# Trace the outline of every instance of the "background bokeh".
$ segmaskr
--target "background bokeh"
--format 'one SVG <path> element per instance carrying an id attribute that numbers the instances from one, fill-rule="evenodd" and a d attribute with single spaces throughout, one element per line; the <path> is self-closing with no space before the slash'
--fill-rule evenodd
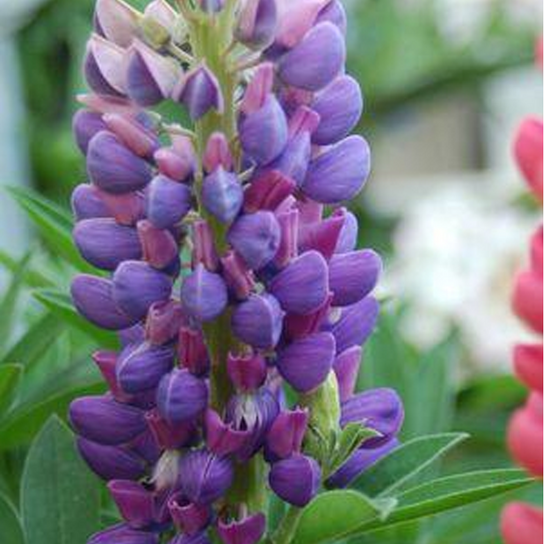
<path id="1" fill-rule="evenodd" d="M 354 208 L 362 223 L 360 245 L 379 248 L 387 262 L 381 295 L 386 301 L 380 327 L 368 350 L 360 384 L 364 386 L 385 384 L 398 387 L 409 401 L 405 436 L 452 429 L 470 431 L 472 439 L 447 461 L 446 472 L 459 465 L 481 467 L 504 466 L 509 462 L 503 446 L 504 427 L 509 411 L 520 402 L 525 392 L 508 374 L 511 345 L 528 334 L 510 313 L 509 298 L 513 274 L 524 262 L 527 240 L 540 212 L 526 194 L 510 155 L 511 135 L 523 115 L 542 113 L 542 75 L 534 63 L 534 42 L 541 33 L 542 7 L 540 0 L 349 0 L 349 65 L 365 92 L 365 113 L 358 130 L 372 142 L 374 169 L 369 184 Z M 0 361 L 25 364 L 24 379 L 8 406 L 0 406 L 0 494 L 17 504 L 21 469 L 29 441 L 53 411 L 63 416 L 65 406 L 75 395 L 100 388 L 87 357 L 100 338 L 71 314 L 64 297 L 74 269 L 67 237 L 62 252 L 51 240 L 52 229 L 69 230 L 68 206 L 70 190 L 85 177 L 83 161 L 71 139 L 71 117 L 77 106 L 74 96 L 84 89 L 79 66 L 90 27 L 93 0 L 0 0 Z M 499 540 L 495 523 L 502 499 L 464 513 L 462 509 L 421 526 L 414 526 L 410 542 L 397 534 L 377 535 L 377 542 L 429 544 L 493 544 Z M 45 209 L 57 222 L 36 225 L 36 213 Z M 28 188 L 49 200 L 34 200 Z M 466 528 L 462 542 L 459 537 L 458 526 Z M 537 498 L 539 489 L 527 492 Z"/>

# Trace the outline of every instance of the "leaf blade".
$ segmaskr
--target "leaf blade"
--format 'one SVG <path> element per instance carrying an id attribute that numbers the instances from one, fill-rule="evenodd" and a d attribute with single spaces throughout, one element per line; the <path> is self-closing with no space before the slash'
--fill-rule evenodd
<path id="1" fill-rule="evenodd" d="M 0 367 L 0 420 L 3 420 L 4 413 L 8 411 L 17 393 L 17 388 L 20 383 L 23 369 L 21 365 L 13 364 L 5 364 Z"/>

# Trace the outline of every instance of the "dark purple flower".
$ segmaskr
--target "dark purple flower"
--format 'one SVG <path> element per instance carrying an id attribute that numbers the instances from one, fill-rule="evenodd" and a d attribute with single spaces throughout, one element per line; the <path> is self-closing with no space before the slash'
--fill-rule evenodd
<path id="1" fill-rule="evenodd" d="M 319 114 L 320 118 L 319 126 L 312 136 L 313 143 L 320 145 L 327 145 L 332 144 L 346 137 L 356 125 L 361 116 L 363 108 L 363 99 L 360 87 L 356 80 L 349 76 L 345 75 L 338 78 L 316 96 L 311 106 L 313 110 Z"/>
<path id="2" fill-rule="evenodd" d="M 231 382 L 237 390 L 243 392 L 254 391 L 263 385 L 267 375 L 267 365 L 262 355 L 253 353 L 241 355 L 234 355 L 230 352 L 227 359 L 227 371 Z"/>
<path id="3" fill-rule="evenodd" d="M 178 336 L 179 330 L 184 322 L 184 315 L 180 303 L 176 301 L 167 301 L 169 302 L 157 303 L 152 305 L 149 310 L 146 322 L 145 335 L 148 341 L 155 345 L 161 345 L 166 344 L 172 341 Z"/>
<path id="4" fill-rule="evenodd" d="M 150 182 L 146 198 L 146 209 L 149 220 L 158 228 L 167 229 L 180 222 L 190 210 L 192 205 L 192 198 L 191 191 L 187 185 L 173 180 L 163 175 L 158 175 Z"/>
<path id="5" fill-rule="evenodd" d="M 227 522 L 222 520 L 218 521 L 218 533 L 223 544 L 257 544 L 261 539 L 264 534 L 266 527 L 266 519 L 263 513 L 257 513 L 248 516 L 240 520 Z"/>
<path id="6" fill-rule="evenodd" d="M 173 275 L 177 275 L 177 271 L 175 265 L 172 272 L 172 266 L 178 262 L 178 244 L 174 236 L 169 230 L 159 229 L 147 220 L 138 221 L 137 230 L 143 254 L 143 259 L 153 267 Z"/>
<path id="7" fill-rule="evenodd" d="M 333 204 L 352 199 L 362 188 L 370 172 L 370 152 L 366 140 L 359 136 L 351 136 L 329 148 L 311 162 L 305 179 L 302 188 L 305 195 L 314 200 L 326 204 Z"/>
<path id="8" fill-rule="evenodd" d="M 142 255 L 142 249 L 136 229 L 117 224 L 114 219 L 106 218 L 83 219 L 77 223 L 73 232 L 74 240 L 83 258 L 96 267 L 105 270 L 115 270 L 119 264 L 126 260 L 139 260 Z"/>
<path id="9" fill-rule="evenodd" d="M 359 423 L 378 432 L 379 436 L 370 439 L 364 442 L 363 447 L 367 449 L 381 446 L 388 441 L 400 431 L 404 417 L 404 413 L 402 401 L 398 395 L 393 389 L 385 388 L 378 388 L 365 391 L 346 400 L 342 405 L 341 425 L 343 426 L 349 423 Z"/>
<path id="10" fill-rule="evenodd" d="M 347 28 L 347 16 L 341 0 L 332 0 L 320 11 L 316 20 L 316 23 L 320 23 L 326 21 L 328 21 L 336 25 L 345 36 Z"/>
<path id="11" fill-rule="evenodd" d="M 194 422 L 168 423 L 159 413 L 157 409 L 153 409 L 145 414 L 146 421 L 156 444 L 162 449 L 172 450 L 187 446 L 192 442 L 195 437 L 196 429 Z"/>
<path id="12" fill-rule="evenodd" d="M 241 257 L 235 251 L 228 251 L 225 256 L 221 258 L 223 276 L 228 287 L 233 296 L 241 300 L 245 299 L 249 296 L 253 289 L 255 282 L 252 271 L 248 267 Z"/>
<path id="13" fill-rule="evenodd" d="M 118 382 L 123 391 L 129 394 L 135 394 L 152 389 L 156 388 L 163 376 L 171 370 L 174 362 L 174 350 L 172 345 L 152 345 L 147 342 L 141 344 L 129 346 L 123 350 L 117 362 L 116 369 L 116 374 Z"/>
<path id="14" fill-rule="evenodd" d="M 277 170 L 272 170 L 267 168 L 257 173 L 244 193 L 244 212 L 251 213 L 261 210 L 267 210 L 274 211 L 295 189 L 295 182 L 287 176 Z"/>
<path id="15" fill-rule="evenodd" d="M 179 492 L 169 499 L 168 504 L 168 509 L 173 521 L 180 531 L 192 536 L 198 534 L 204 530 L 211 523 L 213 513 L 211 509 L 208 505 L 202 505 L 193 503 L 184 498 Z"/>
<path id="16" fill-rule="evenodd" d="M 207 349 L 202 331 L 186 326 L 182 326 L 179 331 L 178 352 L 178 358 L 181 365 L 185 367 L 193 374 L 200 376 L 207 372 L 209 364 L 209 358 Z"/>
<path id="17" fill-rule="evenodd" d="M 280 227 L 276 218 L 273 213 L 265 211 L 261 211 L 254 213 L 240 216 L 232 226 L 228 233 L 228 241 L 244 260 L 250 268 L 257 270 L 261 269 L 273 259 L 278 251 L 281 237 Z"/>
<path id="18" fill-rule="evenodd" d="M 210 540 L 206 534 L 203 532 L 193 535 L 180 535 L 176 536 L 171 540 L 170 540 L 168 544 L 212 544 Z M 214 0 L 215 2 L 220 1 L 218 0 Z"/>
<path id="19" fill-rule="evenodd" d="M 104 121 L 101 114 L 88 110 L 82 109 L 75 114 L 73 119 L 72 126 L 77 145 L 84 155 L 87 153 L 88 145 L 93 136 L 99 132 L 107 129 L 106 123 Z"/>
<path id="20" fill-rule="evenodd" d="M 298 244 L 300 252 L 306 252 L 310 250 L 315 250 L 322 254 L 325 259 L 329 260 L 334 253 L 341 235 L 343 227 L 345 221 L 344 217 L 334 215 L 320 222 L 303 224 L 299 226 L 298 240 Z"/>
<path id="21" fill-rule="evenodd" d="M 146 425 L 143 412 L 139 409 L 129 405 L 120 403 L 107 396 L 90 396 L 77 398 L 70 404 L 70 421 L 77 433 L 89 440 L 105 445 L 117 445 L 129 442 L 145 431 Z"/>
<path id="22" fill-rule="evenodd" d="M 242 186 L 236 174 L 227 171 L 221 166 L 205 177 L 202 186 L 202 201 L 204 206 L 211 214 L 224 223 L 229 223 L 234 220 L 241 210 L 244 198 Z"/>
<path id="23" fill-rule="evenodd" d="M 317 251 L 309 251 L 292 261 L 287 267 L 274 277 L 269 286 L 269 290 L 278 300 L 285 311 L 300 314 L 307 314 L 318 309 L 326 300 L 328 292 L 328 273 L 326 261 Z"/>
<path id="24" fill-rule="evenodd" d="M 159 536 L 154 533 L 141 531 L 133 529 L 126 524 L 120 524 L 95 534 L 88 540 L 87 544 L 159 544 Z"/>
<path id="25" fill-rule="evenodd" d="M 205 424 L 206 444 L 208 449 L 213 453 L 219 456 L 224 456 L 236 454 L 243 450 L 248 444 L 251 437 L 251 430 L 247 429 L 238 429 L 234 422 L 226 422 L 213 410 L 209 409 L 206 413 L 205 418 Z"/>
<path id="26" fill-rule="evenodd" d="M 80 184 L 72 191 L 71 204 L 72 210 L 75 217 L 76 221 L 95 218 L 103 218 L 110 217 L 110 213 L 95 187 L 90 184 Z"/>
<path id="27" fill-rule="evenodd" d="M 289 457 L 295 453 L 300 453 L 303 441 L 307 428 L 309 414 L 307 409 L 296 408 L 293 410 L 282 411 L 276 418 L 269 431 L 267 437 L 267 453 L 273 455 L 276 459 L 283 459 Z"/>
<path id="28" fill-rule="evenodd" d="M 340 398 L 342 402 L 351 397 L 355 389 L 360 367 L 362 354 L 362 350 L 360 346 L 353 346 L 337 356 L 333 366 L 338 382 Z"/>
<path id="29" fill-rule="evenodd" d="M 97 35 L 93 35 L 87 44 L 87 49 L 84 64 L 84 73 L 88 84 L 92 90 L 101 95 L 123 96 L 125 92 L 125 84 L 122 68 L 124 64 L 124 53 L 123 49 Z"/>
<path id="30" fill-rule="evenodd" d="M 208 399 L 208 391 L 207 386 L 204 380 L 193 375 L 187 369 L 175 369 L 163 377 L 159 385 L 157 392 L 157 406 L 161 415 L 171 424 L 189 421 L 197 417 L 206 407 Z"/>
<path id="31" fill-rule="evenodd" d="M 343 36 L 336 26 L 328 21 L 317 25 L 310 30 L 300 43 L 282 57 L 278 63 L 279 75 L 284 82 L 290 85 L 312 91 L 317 91 L 327 86 L 340 72 L 345 62 L 346 50 Z"/>
<path id="32" fill-rule="evenodd" d="M 340 254 L 352 251 L 357 247 L 358 231 L 358 224 L 357 219 L 352 212 L 342 209 L 337 212 L 343 217 L 344 221 L 340 235 L 334 252 Z"/>
<path id="33" fill-rule="evenodd" d="M 91 181 L 102 190 L 116 194 L 121 194 L 141 189 L 146 186 L 151 179 L 152 173 L 150 165 L 143 159 L 131 151 L 112 133 L 108 131 L 101 131 L 94 136 L 89 143 L 87 158 L 87 169 Z"/>
<path id="34" fill-rule="evenodd" d="M 227 305 L 228 299 L 227 288 L 221 276 L 217 274 L 210 272 L 200 263 L 195 269 L 191 275 L 185 278 L 181 290 L 181 300 L 184 310 L 192 317 L 200 322 L 205 322 L 210 321 L 216 318 L 223 312 Z"/>
<path id="35" fill-rule="evenodd" d="M 78 312 L 95 325 L 110 330 L 118 330 L 125 329 L 135 324 L 137 320 L 122 311 L 114 300 L 113 291 L 113 283 L 107 279 L 85 274 L 82 274 L 75 277 L 71 285 L 71 294 L 73 302 Z"/>
<path id="36" fill-rule="evenodd" d="M 296 390 L 304 393 L 312 391 L 324 382 L 332 368 L 335 351 L 335 339 L 330 333 L 315 333 L 292 343 L 278 352 L 277 367 L 283 378 Z"/>
<path id="37" fill-rule="evenodd" d="M 272 295 L 266 294 L 262 295 L 251 295 L 246 301 L 242 302 L 235 307 L 232 317 L 232 328 L 235 335 L 245 343 L 250 345 L 255 348 L 264 349 L 270 349 L 275 347 L 279 340 L 282 330 L 282 325 L 284 314 L 277 300 Z"/>
<path id="38" fill-rule="evenodd" d="M 172 280 L 165 274 L 156 270 L 145 262 L 137 261 L 124 261 L 116 270 L 113 276 L 113 292 L 114 300 L 121 309 L 136 320 L 144 318 L 150 306 L 155 303 L 169 301 L 172 289 Z"/>
<path id="39" fill-rule="evenodd" d="M 333 256 L 329 263 L 329 287 L 334 295 L 332 303 L 335 306 L 346 306 L 354 304 L 362 299 L 370 293 L 375 287 L 382 270 L 382 263 L 381 259 L 377 253 L 371 250 L 362 250 L 360 251 L 350 252 Z"/>
<path id="40" fill-rule="evenodd" d="M 115 446 L 103 445 L 80 437 L 77 440 L 77 446 L 81 455 L 92 470 L 101 478 L 105 480 L 119 479 L 136 480 L 143 476 L 146 470 L 146 464 L 144 460 L 127 448 Z"/>
<path id="41" fill-rule="evenodd" d="M 231 461 L 224 457 L 217 456 L 205 450 L 195 450 L 187 453 L 182 457 L 179 464 L 180 476 L 180 484 L 182 493 L 191 501 L 198 504 L 210 504 L 222 496 L 231 486 L 234 476 L 233 467 Z"/>
<path id="42" fill-rule="evenodd" d="M 144 529 L 152 526 L 155 520 L 155 498 L 152 492 L 148 490 L 140 483 L 128 480 L 114 480 L 108 483 L 109 491 L 123 518 L 132 528 L 139 529 Z"/>
<path id="43" fill-rule="evenodd" d="M 288 503 L 299 507 L 303 507 L 310 502 L 312 498 L 316 495 L 320 485 L 321 475 L 321 470 L 318 463 L 310 457 L 299 454 L 295 454 L 288 458 L 277 462 L 273 464 L 269 475 L 269 482 L 271 487 L 275 494 Z"/>

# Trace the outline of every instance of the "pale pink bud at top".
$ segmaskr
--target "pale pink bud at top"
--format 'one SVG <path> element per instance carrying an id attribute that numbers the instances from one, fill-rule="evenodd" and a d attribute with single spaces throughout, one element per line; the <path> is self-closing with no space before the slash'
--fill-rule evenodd
<path id="1" fill-rule="evenodd" d="M 139 13 L 127 3 L 122 0 L 97 0 L 96 4 L 94 22 L 95 26 L 95 30 L 109 40 L 124 48 L 130 46 L 132 40 L 136 34 L 138 23 Z"/>

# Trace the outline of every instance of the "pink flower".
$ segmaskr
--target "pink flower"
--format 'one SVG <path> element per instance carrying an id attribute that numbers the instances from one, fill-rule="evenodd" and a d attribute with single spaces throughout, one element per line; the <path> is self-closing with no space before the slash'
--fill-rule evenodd
<path id="1" fill-rule="evenodd" d="M 542 511 L 532 506 L 520 503 L 512 503 L 507 506 L 503 512 L 501 520 L 501 528 L 506 544 L 541 544 L 543 540 L 543 515 Z"/>
<path id="2" fill-rule="evenodd" d="M 519 128 L 514 141 L 514 152 L 518 165 L 524 176 L 531 190 L 541 202 L 543 199 L 543 123 L 541 119 L 534 117 L 528 117 L 522 123 Z"/>

